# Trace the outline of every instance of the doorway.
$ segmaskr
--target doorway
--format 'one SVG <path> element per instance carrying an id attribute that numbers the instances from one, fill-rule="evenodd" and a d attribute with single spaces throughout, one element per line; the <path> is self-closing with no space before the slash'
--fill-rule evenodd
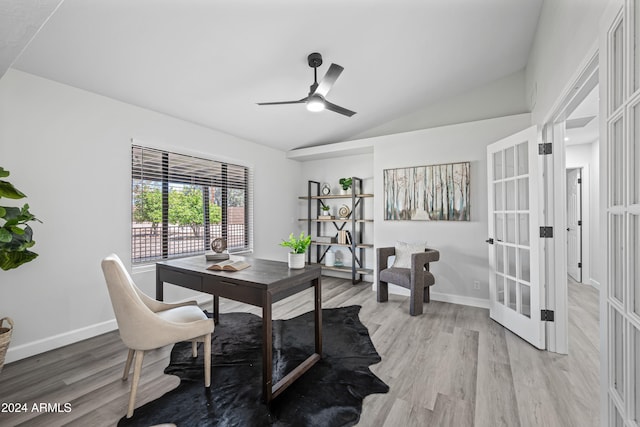
<path id="1" fill-rule="evenodd" d="M 567 191 L 567 270 L 569 277 L 578 283 L 582 283 L 582 257 L 583 253 L 582 240 L 582 228 L 583 224 L 582 217 L 583 208 L 582 201 L 582 168 L 568 168 L 566 180 Z"/>

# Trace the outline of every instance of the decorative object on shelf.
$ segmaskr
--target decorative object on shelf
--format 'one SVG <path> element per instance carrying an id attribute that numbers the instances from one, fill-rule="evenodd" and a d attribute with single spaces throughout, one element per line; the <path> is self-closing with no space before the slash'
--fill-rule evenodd
<path id="1" fill-rule="evenodd" d="M 322 213 L 323 211 L 322 215 L 319 216 L 319 219 L 332 219 L 332 217 L 330 214 L 330 206 L 328 205 L 324 205 L 324 203 L 321 207 Z"/>
<path id="2" fill-rule="evenodd" d="M 299 236 L 295 237 L 293 233 L 290 234 L 288 240 L 283 240 L 280 244 L 281 246 L 290 248 L 291 250 L 288 255 L 288 264 L 290 269 L 302 269 L 305 265 L 305 254 L 311 243 L 311 236 L 301 232 Z"/>
<path id="3" fill-rule="evenodd" d="M 335 263 L 335 254 L 330 248 L 325 254 L 325 266 L 329 267 L 333 267 Z"/>
<path id="4" fill-rule="evenodd" d="M 33 230 L 27 223 L 31 221 L 35 221 L 42 222 L 29 212 L 29 205 L 25 203 L 22 207 L 4 206 L 0 206 L 0 219 L 4 220 L 4 224 L 0 228 L 0 268 L 5 271 L 11 269 L 16 268 L 23 264 L 31 261 L 39 255 L 29 250 L 36 243 L 33 239 Z M 21 199 L 27 196 L 24 194 L 7 181 L 0 180 L 0 198 L 17 199 Z M 9 176 L 11 173 L 0 166 L 0 178 L 4 178 Z"/>
<path id="5" fill-rule="evenodd" d="M 391 169 L 383 170 L 384 204 L 384 220 L 429 220 L 470 221 L 470 162 L 460 162 L 447 164 Z M 405 197 L 406 193 L 417 195 L 411 198 Z"/>
<path id="6" fill-rule="evenodd" d="M 1 319 L 0 320 L 0 371 L 1 373 L 4 364 L 5 358 L 6 353 L 10 343 L 11 338 L 14 325 L 12 319 L 6 317 Z M 8 324 L 8 327 L 4 326 L 5 320 Z"/>
<path id="7" fill-rule="evenodd" d="M 349 206 L 343 204 L 340 208 L 339 207 L 338 214 L 340 219 L 347 219 L 349 216 L 351 212 L 351 210 L 349 207 Z"/>
<path id="8" fill-rule="evenodd" d="M 336 237 L 332 236 L 316 236 L 315 241 L 318 243 L 336 243 Z"/>
<path id="9" fill-rule="evenodd" d="M 341 194 L 348 194 L 348 191 L 351 189 L 352 185 L 352 179 L 353 178 L 350 177 L 346 178 L 341 178 L 339 179 L 339 183 L 341 187 Z"/>
<path id="10" fill-rule="evenodd" d="M 322 186 L 321 190 L 321 194 L 325 196 L 330 195 L 331 191 L 331 189 L 328 183 L 324 183 Z"/>

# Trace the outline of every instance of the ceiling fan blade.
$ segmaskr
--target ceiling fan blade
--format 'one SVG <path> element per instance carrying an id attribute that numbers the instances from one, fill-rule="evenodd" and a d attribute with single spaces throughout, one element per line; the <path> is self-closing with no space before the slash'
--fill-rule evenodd
<path id="1" fill-rule="evenodd" d="M 320 81 L 317 88 L 314 93 L 318 94 L 324 97 L 326 97 L 331 88 L 344 69 L 342 66 L 332 63 L 321 82 Z"/>
<path id="2" fill-rule="evenodd" d="M 324 102 L 325 104 L 325 108 L 328 110 L 344 115 L 350 117 L 357 113 L 355 112 L 347 109 L 331 103 L 325 100 Z"/>
<path id="3" fill-rule="evenodd" d="M 293 104 L 304 103 L 307 101 L 308 97 L 305 97 L 305 98 L 295 101 L 291 101 L 273 102 L 269 102 L 257 103 L 257 105 L 274 105 Z"/>

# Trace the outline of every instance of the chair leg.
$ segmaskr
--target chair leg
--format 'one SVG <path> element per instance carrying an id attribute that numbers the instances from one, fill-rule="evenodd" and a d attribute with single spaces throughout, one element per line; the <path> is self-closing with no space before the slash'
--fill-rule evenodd
<path id="1" fill-rule="evenodd" d="M 205 376 L 205 388 L 209 388 L 211 384 L 211 334 L 207 334 L 204 338 L 204 354 Z"/>
<path id="2" fill-rule="evenodd" d="M 130 372 L 131 363 L 133 359 L 134 354 L 134 350 L 129 348 L 128 353 L 127 359 L 126 361 L 123 375 L 122 380 L 125 381 L 127 380 Z"/>
<path id="3" fill-rule="evenodd" d="M 423 312 L 423 296 L 424 288 L 415 288 L 411 290 L 410 301 L 410 315 L 412 316 L 421 315 Z"/>
<path id="4" fill-rule="evenodd" d="M 192 355 L 195 359 L 198 355 L 197 350 L 197 341 L 195 338 L 192 342 Z"/>
<path id="5" fill-rule="evenodd" d="M 131 388 L 129 403 L 127 415 L 126 418 L 131 418 L 133 414 L 135 405 L 135 400 L 140 377 L 142 365 L 144 354 L 144 350 L 135 350 L 135 357 L 133 377 Z"/>
<path id="6" fill-rule="evenodd" d="M 429 303 L 430 301 L 430 287 L 426 287 L 424 293 L 424 301 L 425 303 Z"/>
<path id="7" fill-rule="evenodd" d="M 377 293 L 377 301 L 380 302 L 384 302 L 388 301 L 388 284 L 389 283 L 378 280 Z"/>

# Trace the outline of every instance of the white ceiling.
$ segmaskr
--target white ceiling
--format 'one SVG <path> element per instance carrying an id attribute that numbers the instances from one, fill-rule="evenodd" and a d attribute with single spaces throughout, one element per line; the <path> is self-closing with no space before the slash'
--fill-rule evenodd
<path id="1" fill-rule="evenodd" d="M 65 0 L 15 62 L 14 68 L 284 150 L 343 141 L 381 124 L 414 112 L 442 99 L 460 94 L 525 68 L 541 8 L 542 0 L 196 0 Z M 333 61 L 345 68 L 326 99 L 358 113 L 350 118 L 327 111 L 311 114 L 302 105 L 256 106 L 256 102 L 294 100 L 307 96 L 314 72 L 307 64 L 307 54 L 318 51 L 323 55 L 324 63 L 318 70 L 319 80 Z"/>

